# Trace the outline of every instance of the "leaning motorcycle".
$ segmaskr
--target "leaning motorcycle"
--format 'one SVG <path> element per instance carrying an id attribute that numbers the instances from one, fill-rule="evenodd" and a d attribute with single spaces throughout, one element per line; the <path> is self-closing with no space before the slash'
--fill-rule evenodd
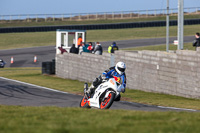
<path id="1" fill-rule="evenodd" d="M 112 76 L 114 77 L 109 79 L 103 80 L 103 81 L 89 97 L 86 92 L 88 88 L 87 82 L 86 84 L 85 82 L 84 89 L 84 95 L 80 102 L 80 107 L 85 108 L 94 108 L 105 109 L 109 109 L 115 100 L 119 98 L 121 89 L 124 89 L 123 85 L 122 85 L 120 77 L 118 77 Z"/>

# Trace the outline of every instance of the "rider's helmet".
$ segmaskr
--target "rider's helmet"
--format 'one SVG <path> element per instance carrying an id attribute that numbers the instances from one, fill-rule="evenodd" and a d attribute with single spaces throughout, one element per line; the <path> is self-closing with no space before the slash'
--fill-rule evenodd
<path id="1" fill-rule="evenodd" d="M 118 62 L 115 67 L 115 70 L 121 75 L 125 72 L 126 66 L 124 62 Z"/>

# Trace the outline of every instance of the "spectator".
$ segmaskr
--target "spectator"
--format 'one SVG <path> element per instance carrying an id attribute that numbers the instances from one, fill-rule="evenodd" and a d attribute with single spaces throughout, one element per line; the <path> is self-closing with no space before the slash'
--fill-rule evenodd
<path id="1" fill-rule="evenodd" d="M 118 45 L 117 47 L 116 42 L 113 42 L 111 46 L 108 47 L 108 53 L 114 53 L 114 51 L 118 50 Z"/>
<path id="2" fill-rule="evenodd" d="M 112 51 L 110 52 L 114 53 L 114 51 L 119 50 L 118 45 L 117 47 L 116 42 L 113 42 L 113 44 Z"/>
<path id="3" fill-rule="evenodd" d="M 88 49 L 91 54 L 93 50 L 93 47 L 92 42 L 89 42 L 89 46 L 86 48 Z"/>
<path id="4" fill-rule="evenodd" d="M 103 51 L 103 49 L 100 43 L 98 42 L 97 42 L 94 49 L 94 54 L 102 55 Z"/>
<path id="5" fill-rule="evenodd" d="M 199 48 L 200 46 L 200 34 L 197 32 L 195 35 L 196 38 L 193 42 L 193 46 L 196 47 L 196 51 L 198 46 Z"/>
<path id="6" fill-rule="evenodd" d="M 90 51 L 86 48 L 88 48 L 89 44 L 82 43 L 83 52 L 85 52 L 89 53 Z"/>
<path id="7" fill-rule="evenodd" d="M 57 48 L 60 50 L 61 54 L 64 54 L 62 53 L 67 52 L 66 49 L 63 48 L 64 45 L 62 44 L 60 45 L 62 46 Z"/>
<path id="8" fill-rule="evenodd" d="M 79 48 L 82 44 L 82 38 L 83 37 L 79 36 L 77 44 L 78 44 L 78 46 Z"/>
<path id="9" fill-rule="evenodd" d="M 75 47 L 75 44 L 72 44 L 72 47 L 70 49 L 70 53 L 78 54 L 79 52 L 78 48 Z"/>

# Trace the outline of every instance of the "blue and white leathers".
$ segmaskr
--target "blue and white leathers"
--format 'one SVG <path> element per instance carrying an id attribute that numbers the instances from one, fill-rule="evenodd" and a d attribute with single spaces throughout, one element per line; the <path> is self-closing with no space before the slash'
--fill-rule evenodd
<path id="1" fill-rule="evenodd" d="M 113 76 L 118 77 L 119 77 L 121 81 L 122 88 L 123 88 L 125 89 L 121 90 L 121 92 L 125 91 L 126 84 L 126 80 L 125 73 L 124 73 L 121 75 L 116 72 L 115 69 L 114 69 L 110 70 L 110 71 L 106 73 L 105 71 L 104 73 L 102 74 L 106 76 L 105 77 L 109 79 L 115 77 Z"/>

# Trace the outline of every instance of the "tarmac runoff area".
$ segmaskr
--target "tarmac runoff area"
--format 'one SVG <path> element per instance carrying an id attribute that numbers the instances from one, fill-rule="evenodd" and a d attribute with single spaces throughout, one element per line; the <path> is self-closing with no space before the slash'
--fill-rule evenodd
<path id="1" fill-rule="evenodd" d="M 47 106 L 68 107 L 79 107 L 80 99 L 81 101 L 82 96 L 68 93 L 66 92 L 56 90 L 49 88 L 36 85 L 23 82 L 6 78 L 2 77 L 0 77 L 0 104 L 3 105 L 10 105 L 31 106 Z M 120 101 L 118 102 L 114 102 L 110 109 L 121 109 L 130 110 L 151 111 L 181 111 L 196 112 L 200 112 L 199 110 L 188 109 L 180 108 L 169 107 L 159 106 L 155 106 L 137 103 L 132 102 Z"/>

